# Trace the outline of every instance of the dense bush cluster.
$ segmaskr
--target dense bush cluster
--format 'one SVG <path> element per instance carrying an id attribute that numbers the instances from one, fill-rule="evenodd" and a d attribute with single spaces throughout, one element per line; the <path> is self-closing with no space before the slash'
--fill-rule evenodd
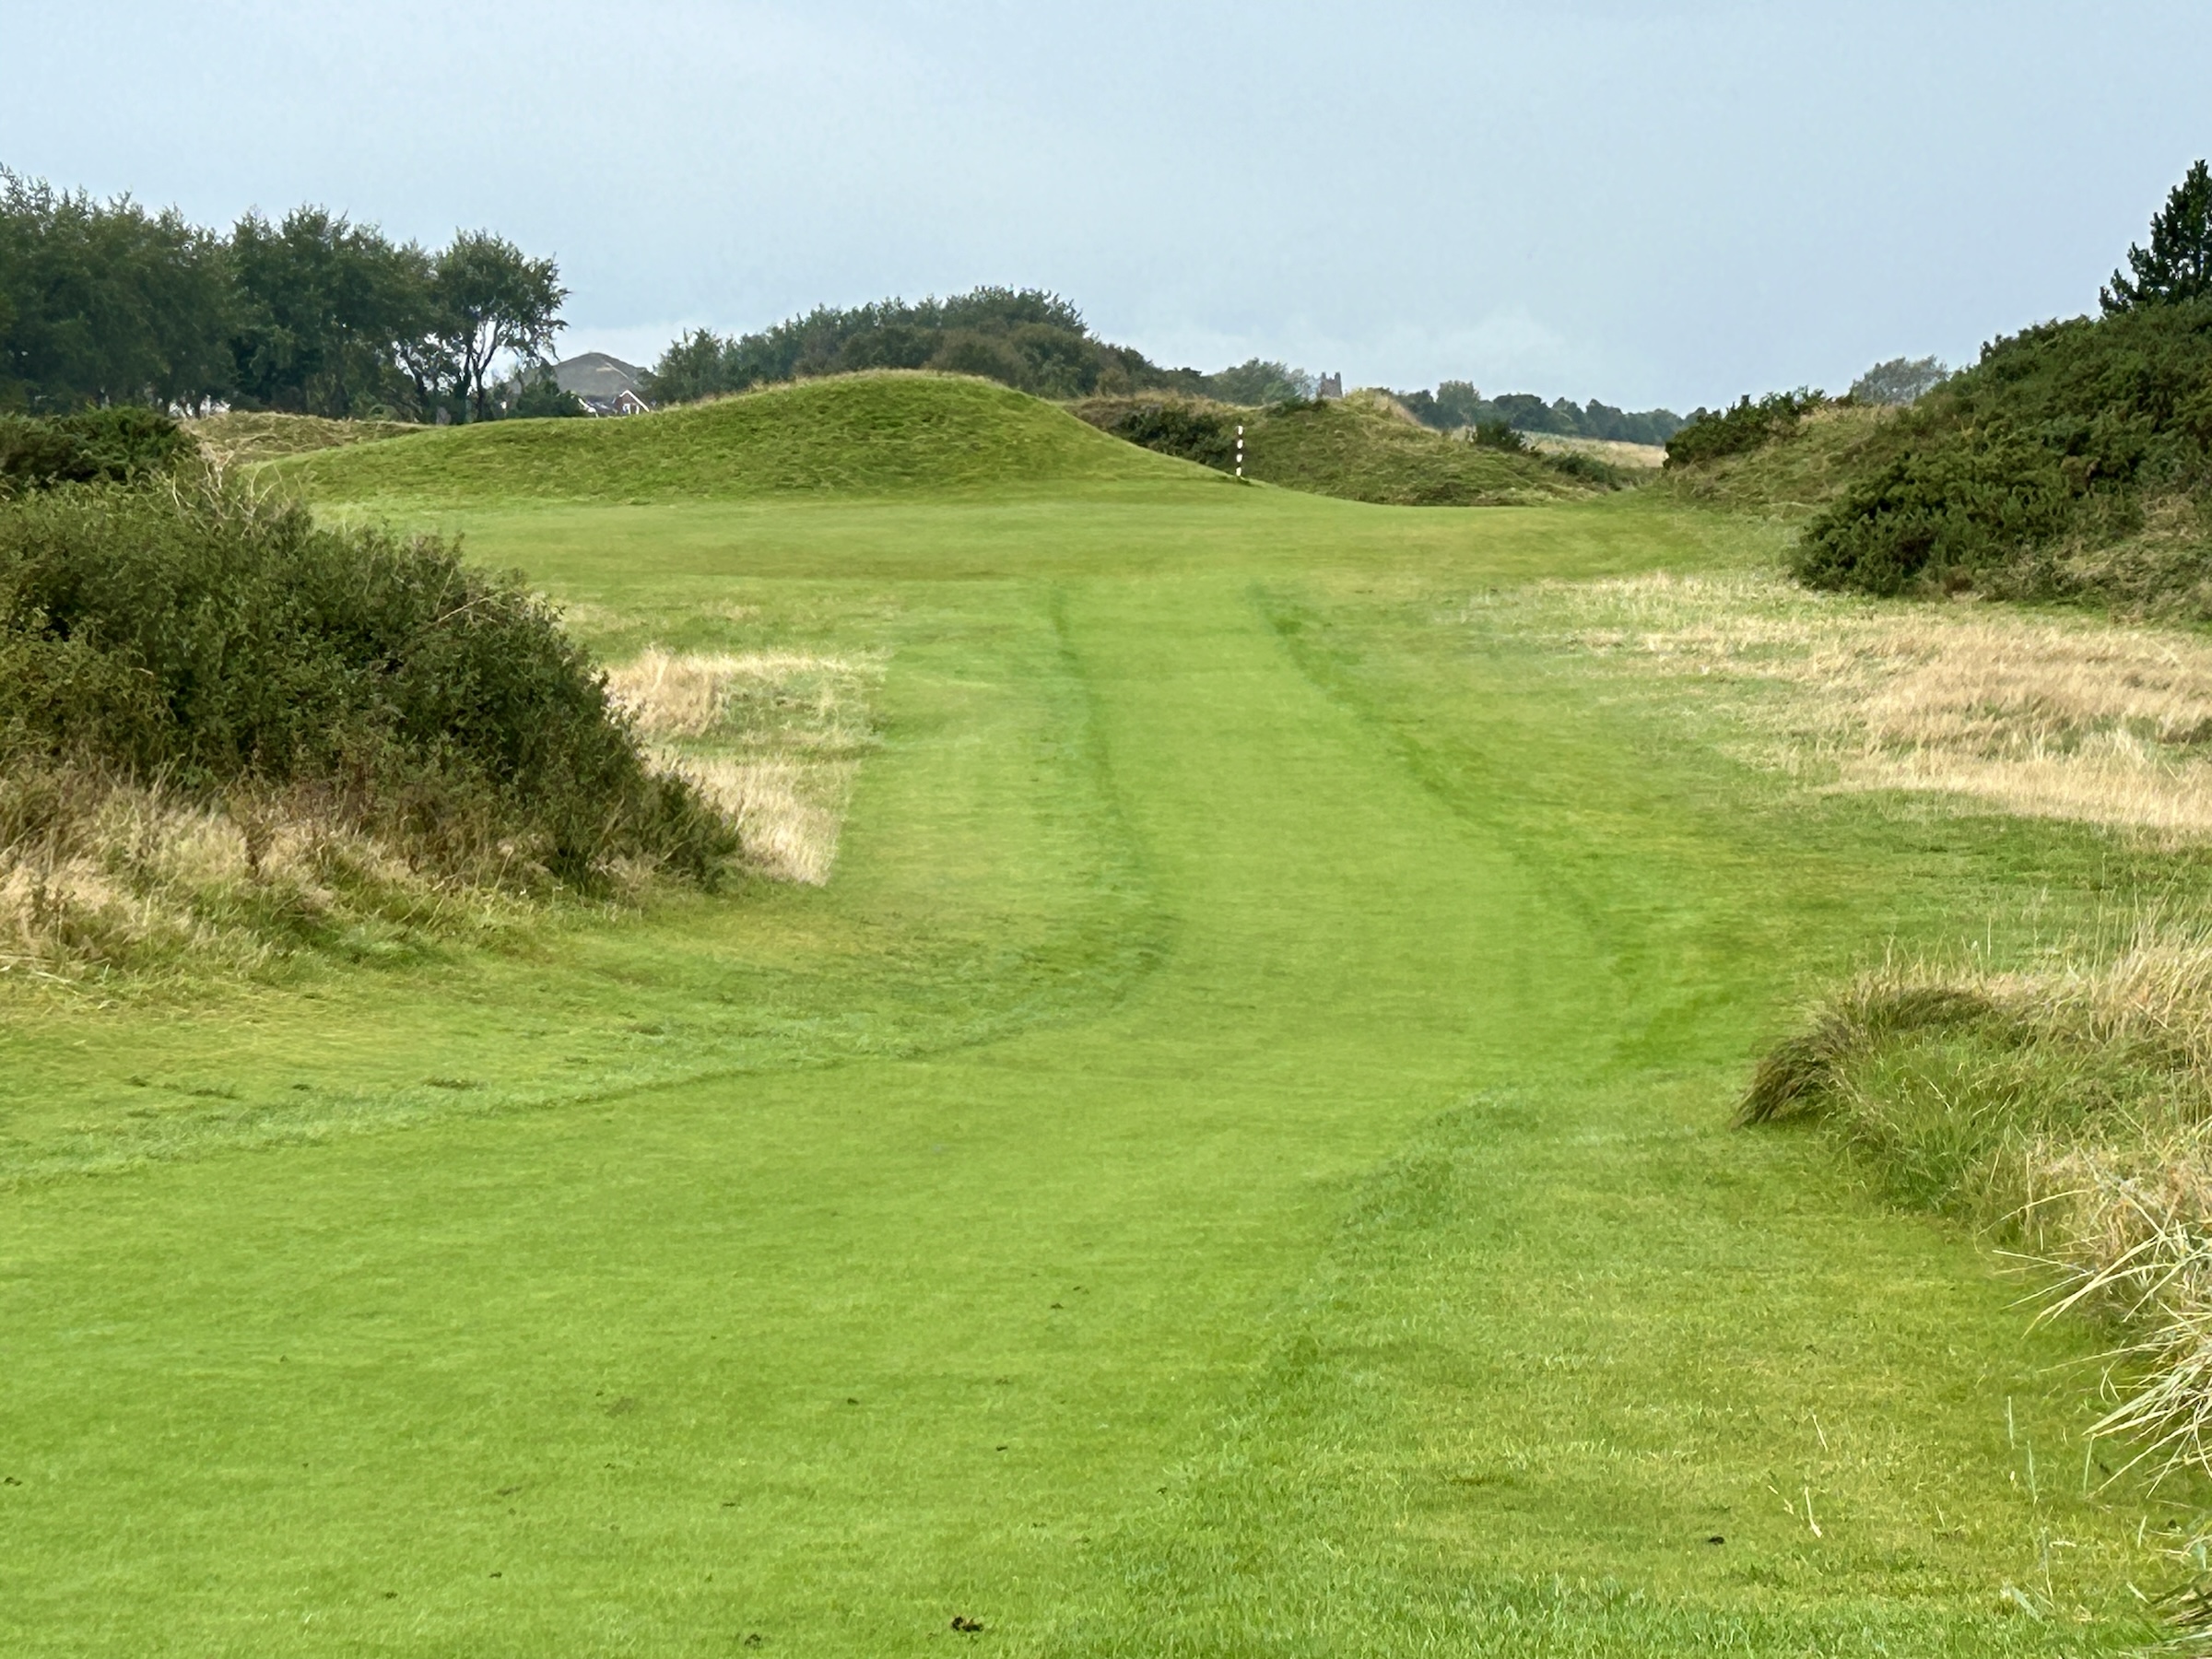
<path id="1" fill-rule="evenodd" d="M 1801 389 L 1768 394 L 1756 400 L 1747 395 L 1727 410 L 1697 409 L 1687 423 L 1665 442 L 1668 469 L 1698 466 L 1757 449 L 1794 433 L 1804 418 L 1830 401 L 1818 391 Z"/>
<path id="2" fill-rule="evenodd" d="M 456 872 L 538 867 L 559 880 L 589 885 L 615 860 L 642 860 L 708 883 L 735 849 L 731 830 L 688 782 L 653 771 L 588 659 L 522 583 L 465 567 L 453 546 L 430 539 L 402 542 L 377 529 L 319 526 L 302 508 L 260 500 L 221 484 L 186 478 L 156 488 L 95 482 L 19 493 L 0 503 L 0 768 L 16 774 L 84 771 L 215 802 L 259 791 L 312 791 L 325 812 L 389 839 L 414 858 Z M 3 840 L 37 832 L 37 824 L 15 823 Z M 18 817 L 38 795 L 16 790 Z"/>
<path id="3" fill-rule="evenodd" d="M 173 419 L 143 407 L 121 406 L 46 419 L 0 414 L 0 495 L 68 483 L 141 482 L 171 472 L 197 453 L 193 441 Z"/>
<path id="4" fill-rule="evenodd" d="M 1949 380 L 1908 414 L 1903 453 L 1855 485 L 1806 527 L 1797 559 L 1798 573 L 1813 585 L 1888 594 L 1928 584 L 1955 585 L 2005 567 L 2018 567 L 2058 543 L 2106 546 L 2141 528 L 2147 500 L 2158 497 L 2203 497 L 2212 484 L 2212 299 L 2136 307 L 2104 317 L 2048 324 L 1991 344 L 1978 364 Z"/>
<path id="5" fill-rule="evenodd" d="M 1110 407 L 1086 416 L 1104 430 L 1142 447 L 1227 471 L 1234 465 L 1236 444 L 1234 418 L 1203 405 L 1166 400 L 1142 400 L 1119 407 Z"/>

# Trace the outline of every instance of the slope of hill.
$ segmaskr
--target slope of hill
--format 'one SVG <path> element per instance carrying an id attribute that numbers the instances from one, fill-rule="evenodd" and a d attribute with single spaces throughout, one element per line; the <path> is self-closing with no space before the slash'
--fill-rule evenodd
<path id="1" fill-rule="evenodd" d="M 1394 400 L 1365 392 L 1341 399 L 1301 401 L 1255 409 L 1239 409 L 1204 400 L 1153 397 L 1093 398 L 1073 406 L 1078 418 L 1129 441 L 1218 466 L 1229 465 L 1238 424 L 1245 429 L 1245 476 L 1306 492 L 1378 504 L 1458 506 L 1510 504 L 1585 495 L 1589 488 L 1532 453 L 1516 454 L 1479 446 L 1430 430 L 1410 418 Z"/>
<path id="2" fill-rule="evenodd" d="M 422 431 L 394 440 L 317 453 L 277 463 L 276 476 L 315 498 L 463 505 L 498 499 L 629 502 L 841 495 L 877 498 L 1088 484 L 1206 482 L 1208 476 L 1182 463 L 1115 441 L 1046 403 L 984 380 L 893 371 L 799 382 L 639 418 L 589 421 L 515 420 Z"/>
<path id="3" fill-rule="evenodd" d="M 1851 485 L 1872 469 L 1887 465 L 1904 442 L 1900 423 L 1904 411 L 1895 406 L 1830 404 L 1812 409 L 1774 439 L 1746 451 L 1691 465 L 1667 465 L 1663 487 L 1696 502 L 1793 521 L 1806 517 L 1839 499 Z"/>
<path id="4" fill-rule="evenodd" d="M 182 423 L 205 453 L 225 465 L 248 465 L 318 450 L 344 447 L 429 430 L 413 422 L 331 418 L 318 416 L 265 411 L 233 410 Z"/>

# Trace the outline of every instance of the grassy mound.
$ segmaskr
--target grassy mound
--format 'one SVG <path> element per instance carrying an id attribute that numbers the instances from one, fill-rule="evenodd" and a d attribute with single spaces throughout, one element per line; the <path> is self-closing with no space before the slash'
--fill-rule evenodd
<path id="1" fill-rule="evenodd" d="M 437 429 L 276 463 L 276 475 L 319 499 L 467 505 L 513 499 L 639 502 L 689 499 L 732 500 L 835 495 L 864 498 L 1193 479 L 1197 477 L 1175 462 L 1114 441 L 1045 402 L 982 380 L 926 373 L 882 372 L 799 382 L 644 417 L 605 420 L 515 420 Z"/>
<path id="2" fill-rule="evenodd" d="M 1246 477 L 1311 493 L 1379 504 L 1473 506 L 1519 503 L 1587 494 L 1590 485 L 1530 452 L 1512 453 L 1468 442 L 1420 426 L 1390 399 L 1363 392 L 1343 399 L 1300 401 L 1244 411 L 1198 399 L 1144 397 L 1091 399 L 1074 406 L 1079 418 L 1131 441 L 1220 469 L 1233 464 L 1235 427 L 1243 425 Z M 1594 475 L 1606 469 L 1584 465 Z"/>

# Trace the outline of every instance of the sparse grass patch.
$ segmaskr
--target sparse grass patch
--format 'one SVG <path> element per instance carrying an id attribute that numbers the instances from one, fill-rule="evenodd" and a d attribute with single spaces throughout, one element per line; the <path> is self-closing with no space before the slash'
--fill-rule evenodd
<path id="1" fill-rule="evenodd" d="M 2086 618 L 2013 611 L 1978 604 L 1929 606 L 1821 596 L 1763 575 L 1656 576 L 1539 590 L 1514 601 L 1572 646 L 1667 677 L 1695 677 L 1713 688 L 1706 705 L 1727 724 L 1737 754 L 1821 788 L 1944 795 L 2015 814 L 2123 826 L 2181 841 L 2212 836 L 2212 641 L 2183 631 L 2119 627 Z"/>
<path id="2" fill-rule="evenodd" d="M 745 863 L 761 876 L 818 886 L 827 881 L 834 864 L 838 837 L 861 754 L 873 741 L 865 703 L 866 688 L 883 673 L 881 661 L 778 650 L 740 653 L 670 653 L 654 647 L 609 673 L 610 691 L 645 735 L 662 741 L 662 761 L 694 781 L 736 824 Z"/>

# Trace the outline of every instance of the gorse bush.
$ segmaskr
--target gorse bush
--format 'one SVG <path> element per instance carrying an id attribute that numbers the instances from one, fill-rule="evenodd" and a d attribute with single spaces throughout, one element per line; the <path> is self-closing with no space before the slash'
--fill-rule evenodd
<path id="1" fill-rule="evenodd" d="M 1685 425 L 1666 441 L 1666 467 L 1671 470 L 1697 466 L 1759 448 L 1793 435 L 1806 416 L 1830 402 L 1822 393 L 1802 388 L 1796 391 L 1771 394 L 1755 400 L 1747 394 L 1726 411 L 1698 409 Z"/>
<path id="2" fill-rule="evenodd" d="M 130 482 L 169 474 L 197 453 L 194 441 L 171 418 L 142 407 L 119 405 L 52 418 L 0 415 L 0 494 L 65 483 Z"/>
<path id="3" fill-rule="evenodd" d="M 313 790 L 335 818 L 389 839 L 411 860 L 464 875 L 494 865 L 589 885 L 618 860 L 641 860 L 708 883 L 735 849 L 731 830 L 688 782 L 653 771 L 590 662 L 520 581 L 471 570 L 450 543 L 316 524 L 305 510 L 203 479 L 149 488 L 110 484 L 67 485 L 0 501 L 0 770 L 17 773 L 75 769 L 159 785 L 183 800 L 222 801 L 262 792 Z"/>
<path id="4" fill-rule="evenodd" d="M 1096 412 L 1095 423 L 1103 430 L 1143 447 L 1226 471 L 1235 465 L 1236 418 L 1201 405 L 1147 399 L 1121 406 L 1102 405 Z"/>
<path id="5" fill-rule="evenodd" d="M 2027 596 L 2058 596 L 2069 586 L 2094 588 L 2094 578 L 2072 577 L 2035 555 L 2065 541 L 2084 549 L 2112 545 L 2143 527 L 2147 499 L 2204 495 L 2212 472 L 2212 300 L 2196 300 L 2045 324 L 1990 345 L 1976 364 L 1936 388 L 1902 419 L 1903 453 L 1861 480 L 1806 526 L 1794 564 L 1800 577 L 1814 586 L 1894 594 L 1916 587 L 1984 585 Z"/>

